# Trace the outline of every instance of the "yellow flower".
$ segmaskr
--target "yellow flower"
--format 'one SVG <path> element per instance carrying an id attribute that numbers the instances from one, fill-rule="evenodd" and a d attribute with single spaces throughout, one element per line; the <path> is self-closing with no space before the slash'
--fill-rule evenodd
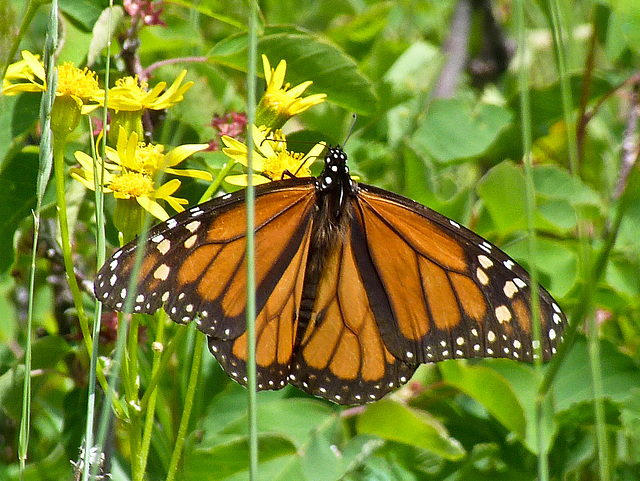
<path id="1" fill-rule="evenodd" d="M 257 185 L 284 178 L 287 173 L 296 177 L 307 177 L 311 175 L 309 167 L 320 155 L 325 147 L 325 143 L 318 143 L 306 154 L 291 152 L 287 150 L 286 137 L 279 131 L 270 131 L 252 126 L 252 132 L 255 149 L 253 155 L 253 166 L 255 173 L 253 177 L 253 184 Z M 247 167 L 247 146 L 228 136 L 223 136 L 221 139 L 226 146 L 222 151 L 229 157 Z M 226 176 L 225 180 L 231 184 L 242 186 L 248 185 L 246 174 Z"/>
<path id="2" fill-rule="evenodd" d="M 148 83 L 139 81 L 138 77 L 125 77 L 117 80 L 116 85 L 109 90 L 108 107 L 116 111 L 142 111 L 147 109 L 158 110 L 167 108 L 183 100 L 183 95 L 193 84 L 193 82 L 187 82 L 183 85 L 181 85 L 186 75 L 187 71 L 183 70 L 170 87 L 164 91 L 166 87 L 166 82 L 160 82 L 150 91 L 148 91 Z M 103 103 L 104 98 L 95 98 L 96 101 Z"/>
<path id="3" fill-rule="evenodd" d="M 274 129 L 281 128 L 290 117 L 306 110 L 310 107 L 323 102 L 327 94 L 316 94 L 305 97 L 301 97 L 304 91 L 311 85 L 313 81 L 306 81 L 292 88 L 289 83 L 283 84 L 286 71 L 286 60 L 281 60 L 276 69 L 272 69 L 266 56 L 262 55 L 265 77 L 267 85 L 266 90 L 259 103 L 256 115 L 256 124 L 265 125 Z"/>
<path id="4" fill-rule="evenodd" d="M 165 155 L 163 145 L 147 145 L 139 142 L 136 132 L 127 137 L 126 131 L 121 128 L 118 139 L 117 149 L 106 147 L 106 160 L 99 158 L 96 168 L 98 175 L 98 184 L 103 186 L 104 193 L 112 193 L 116 199 L 135 199 L 139 205 L 160 220 L 168 219 L 168 214 L 157 201 L 164 200 L 175 210 L 179 212 L 185 209 L 181 206 L 187 203 L 186 199 L 172 197 L 181 184 L 180 180 L 174 179 L 156 188 L 155 183 L 159 174 L 163 172 L 211 181 L 212 177 L 208 172 L 197 170 L 182 170 L 171 168 L 196 152 L 206 149 L 209 144 L 189 144 L 176 147 Z M 83 152 L 77 150 L 74 155 L 82 168 L 71 168 L 71 176 L 91 190 L 95 190 L 93 158 Z M 104 171 L 104 178 L 100 177 Z"/>
<path id="5" fill-rule="evenodd" d="M 104 95 L 104 91 L 99 86 L 96 73 L 85 68 L 81 70 L 68 61 L 57 67 L 58 75 L 56 97 L 68 97 L 74 100 L 78 107 L 84 115 L 98 107 L 97 103 L 92 103 L 94 99 Z M 8 96 L 15 95 L 21 92 L 44 92 L 46 88 L 46 77 L 43 65 L 38 58 L 28 51 L 22 51 L 22 60 L 9 65 L 3 83 L 3 94 Z"/>
<path id="6" fill-rule="evenodd" d="M 35 56 L 30 51 L 22 51 L 22 60 L 9 65 L 5 76 L 3 80 L 3 94 L 9 96 L 15 95 L 21 92 L 42 92 L 46 90 L 46 77 L 43 65 L 39 60 L 39 57 Z"/>

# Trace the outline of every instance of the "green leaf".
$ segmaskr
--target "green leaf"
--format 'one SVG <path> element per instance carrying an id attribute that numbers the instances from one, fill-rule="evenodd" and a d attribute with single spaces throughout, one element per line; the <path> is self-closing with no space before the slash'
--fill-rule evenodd
<path id="1" fill-rule="evenodd" d="M 509 383 L 523 410 L 526 420 L 526 435 L 524 441 L 525 446 L 533 453 L 538 453 L 538 447 L 536 441 L 537 435 L 541 434 L 544 441 L 544 449 L 547 450 L 551 445 L 556 429 L 556 425 L 553 410 L 552 399 L 547 397 L 543 406 L 543 413 L 540 433 L 536 433 L 536 408 L 537 384 L 535 374 L 530 365 L 505 359 L 492 359 L 486 361 L 485 366 L 500 374 Z"/>
<path id="2" fill-rule="evenodd" d="M 489 104 L 479 104 L 475 105 L 459 99 L 440 99 L 433 102 L 430 106 L 423 121 L 413 136 L 416 145 L 424 149 L 426 153 L 442 163 L 454 162 L 477 157 L 489 149 L 503 130 L 512 122 L 513 116 L 512 112 L 508 109 Z"/>
<path id="3" fill-rule="evenodd" d="M 115 5 L 112 9 L 108 8 L 102 11 L 101 15 L 93 26 L 92 31 L 92 36 L 87 55 L 87 63 L 89 66 L 93 65 L 100 55 L 102 51 L 106 48 L 114 32 L 117 32 L 124 17 L 123 7 Z"/>
<path id="4" fill-rule="evenodd" d="M 626 42 L 626 47 L 632 50 L 637 54 L 640 50 L 638 46 L 640 43 L 640 10 L 635 0 L 603 0 L 604 3 L 608 3 L 617 16 L 618 28 L 617 33 L 622 35 L 622 37 Z"/>
<path id="5" fill-rule="evenodd" d="M 578 261 L 577 253 L 571 248 L 571 244 L 565 244 L 557 240 L 552 240 L 544 238 L 537 238 L 536 267 L 542 275 L 540 282 L 553 294 L 559 298 L 566 296 L 579 280 Z M 524 238 L 510 244 L 507 253 L 527 269 L 530 260 L 529 253 L 528 240 Z"/>
<path id="6" fill-rule="evenodd" d="M 32 347 L 32 369 L 48 369 L 52 368 L 69 353 L 73 350 L 66 341 L 62 337 L 54 335 L 50 335 L 40 338 L 33 342 Z"/>
<path id="7" fill-rule="evenodd" d="M 412 94 L 414 95 L 421 91 L 426 91 L 435 79 L 439 73 L 441 65 L 438 61 L 441 57 L 437 48 L 429 43 L 420 41 L 412 44 L 406 50 L 394 63 L 384 75 L 383 79 L 392 86 L 393 91 L 396 95 L 403 94 L 407 95 Z"/>
<path id="8" fill-rule="evenodd" d="M 370 114 L 374 111 L 377 100 L 372 83 L 360 71 L 355 61 L 336 46 L 325 39 L 299 29 L 276 27 L 267 27 L 263 36 L 260 37 L 258 52 L 267 56 L 273 69 L 283 59 L 287 61 L 287 73 L 284 81 L 294 86 L 309 79 L 314 82 L 304 93 L 327 93 L 327 100 L 351 111 L 361 114 Z M 243 33 L 232 36 L 217 44 L 209 55 L 210 61 L 233 67 L 240 71 L 246 72 L 247 62 L 247 36 Z M 262 72 L 261 62 L 258 71 Z"/>
<path id="9" fill-rule="evenodd" d="M 570 409 L 574 404 L 593 401 L 592 378 L 590 363 L 587 350 L 587 343 L 585 337 L 580 337 L 575 343 L 561 366 L 554 384 L 554 392 L 557 409 L 561 411 Z M 634 360 L 621 352 L 608 341 L 600 340 L 600 361 L 602 369 L 601 373 L 603 389 L 603 395 L 615 402 L 623 402 L 628 399 L 631 393 L 630 386 L 640 386 L 640 368 Z"/>
<path id="10" fill-rule="evenodd" d="M 592 188 L 585 184 L 578 178 L 569 174 L 567 171 L 556 166 L 546 165 L 537 167 L 533 171 L 533 176 L 536 193 L 539 196 L 543 196 L 549 199 L 557 199 L 566 200 L 574 206 L 581 206 L 586 205 L 597 206 L 601 205 L 600 199 L 598 195 Z"/>
<path id="11" fill-rule="evenodd" d="M 226 479 L 233 475 L 239 475 L 248 476 L 249 466 L 249 445 L 247 436 L 206 448 L 197 448 L 190 450 L 185 450 L 182 472 L 184 479 L 196 479 L 219 480 Z M 259 460 L 261 465 L 275 459 L 295 454 L 297 450 L 295 445 L 290 440 L 278 435 L 270 434 L 262 434 L 258 438 Z"/>
<path id="12" fill-rule="evenodd" d="M 104 5 L 101 5 L 102 2 L 97 2 L 94 0 L 60 0 L 60 9 L 67 17 L 71 21 L 80 28 L 87 32 L 91 31 L 93 26 L 99 17 L 103 9 Z"/>
<path id="13" fill-rule="evenodd" d="M 36 203 L 36 180 L 38 172 L 39 157 L 36 149 L 30 148 L 13 157 L 4 164 L 0 173 L 0 274 L 6 272 L 12 264 L 14 255 L 13 241 L 15 232 L 21 221 L 30 214 Z"/>
<path id="14" fill-rule="evenodd" d="M 319 425 L 335 420 L 335 414 L 331 407 L 314 399 L 295 398 L 291 399 L 282 399 L 274 402 L 258 403 L 258 432 L 276 433 L 286 436 L 299 446 L 308 439 L 310 431 L 316 430 Z M 226 426 L 220 433 L 226 435 L 240 435 L 246 433 L 247 425 L 246 411 L 240 418 Z"/>
<path id="15" fill-rule="evenodd" d="M 385 439 L 411 445 L 431 451 L 449 460 L 456 460 L 462 458 L 465 452 L 459 442 L 450 436 L 443 425 L 433 417 L 424 411 L 417 410 L 392 401 L 382 400 L 367 406 L 364 412 L 357 418 L 357 432 L 380 436 Z"/>
<path id="16" fill-rule="evenodd" d="M 562 96 L 560 83 L 557 81 L 542 88 L 534 89 L 530 89 L 530 100 L 531 124 L 534 128 L 532 132 L 534 140 L 547 134 L 552 126 L 563 119 L 563 106 L 560 100 Z M 598 76 L 593 76 L 591 80 L 589 95 L 589 100 L 598 98 L 610 91 L 615 85 Z M 579 74 L 570 76 L 571 95 L 573 99 L 579 99 L 581 95 L 581 91 L 584 79 L 583 75 Z M 509 101 L 509 106 L 516 114 L 516 118 L 520 120 L 520 98 L 516 90 Z"/>
<path id="17" fill-rule="evenodd" d="M 495 225 L 500 232 L 511 232 L 526 227 L 526 218 L 525 193 L 526 189 L 524 176 L 521 168 L 510 162 L 503 162 L 488 171 L 478 184 L 478 193 L 489 213 Z"/>
<path id="18" fill-rule="evenodd" d="M 456 361 L 446 361 L 439 364 L 439 368 L 445 381 L 469 396 L 485 407 L 487 411 L 491 414 L 508 429 L 515 433 L 519 439 L 526 440 L 526 418 L 523 408 L 514 392 L 513 388 L 504 377 L 488 367 L 480 365 L 469 365 Z"/>

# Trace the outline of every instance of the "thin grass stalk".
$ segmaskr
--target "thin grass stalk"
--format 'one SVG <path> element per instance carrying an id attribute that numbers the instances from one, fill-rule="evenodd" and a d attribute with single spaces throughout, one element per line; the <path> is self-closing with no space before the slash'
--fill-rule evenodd
<path id="1" fill-rule="evenodd" d="M 518 36 L 518 49 L 521 60 L 518 77 L 521 111 L 521 126 L 526 194 L 526 210 L 530 272 L 531 297 L 532 329 L 534 368 L 538 387 L 544 378 L 543 374 L 541 340 L 541 329 L 537 264 L 537 241 L 535 225 L 535 214 L 536 210 L 535 189 L 533 178 L 533 169 L 531 153 L 532 145 L 531 120 L 531 109 L 529 91 L 529 73 L 526 58 L 527 47 L 523 0 L 517 0 L 516 5 L 516 16 Z M 537 450 L 537 462 L 538 480 L 543 481 L 549 481 L 549 465 L 543 430 L 544 413 L 543 408 L 545 397 L 538 394 L 535 399 L 535 418 L 534 433 Z"/>
<path id="2" fill-rule="evenodd" d="M 53 141 L 51 127 L 51 112 L 55 98 L 57 83 L 57 74 L 54 55 L 58 43 L 57 30 L 58 5 L 57 0 L 53 0 L 49 18 L 48 29 L 45 46 L 44 59 L 48 87 L 42 96 L 40 112 L 42 134 L 39 153 L 39 170 L 37 182 L 37 194 L 36 209 L 34 213 L 34 233 L 30 271 L 25 353 L 25 360 L 22 408 L 18 446 L 18 455 L 20 462 L 20 477 L 24 480 L 30 433 L 31 395 L 31 356 L 32 352 L 31 337 L 33 322 L 35 283 L 36 257 L 43 197 L 50 177 L 53 161 Z"/>
<path id="3" fill-rule="evenodd" d="M 83 464 L 82 481 L 88 481 L 90 477 L 91 450 L 93 446 L 96 397 L 96 378 L 99 367 L 98 363 L 99 351 L 99 335 L 101 327 L 102 303 L 96 298 L 95 303 L 95 315 L 92 334 L 93 348 L 91 353 L 88 390 L 87 415 L 85 430 L 85 448 Z M 94 190 L 95 194 L 96 222 L 96 266 L 103 266 L 106 256 L 105 221 L 104 214 L 104 197 L 103 186 L 98 184 L 104 179 L 105 168 L 104 163 L 100 163 L 100 172 L 97 171 L 97 163 L 93 162 L 95 186 Z M 107 41 L 105 75 L 105 86 L 109 86 L 110 74 L 110 60 L 113 0 L 110 0 L 107 30 Z M 100 158 L 106 158 L 106 141 L 107 111 L 105 107 L 102 114 L 103 135 L 100 139 Z M 91 143 L 93 158 L 96 159 L 96 146 L 92 135 Z M 105 88 L 104 106 L 108 105 L 108 88 Z M 98 452 L 100 457 L 103 451 L 101 446 Z M 101 375 L 104 376 L 100 368 Z"/>
<path id="4" fill-rule="evenodd" d="M 600 360 L 598 331 L 594 315 L 591 295 L 585 299 L 588 303 L 585 312 L 588 327 L 588 350 L 594 396 L 594 409 L 596 424 L 596 437 L 598 450 L 600 481 L 606 481 L 610 479 L 605 415 L 604 411 L 602 377 Z M 562 14 L 558 0 L 553 0 L 549 2 L 560 80 L 564 118 L 566 127 L 568 152 L 571 171 L 574 176 L 579 176 L 579 158 L 573 104 L 570 83 L 563 44 L 563 40 L 567 31 L 565 27 L 565 18 Z M 590 266 L 590 246 L 585 233 L 585 228 L 580 209 L 577 209 L 577 220 L 579 243 L 579 264 L 584 277 L 586 294 L 590 294 L 594 286 L 593 270 Z M 578 318 L 573 322 L 580 322 L 582 318 Z"/>
<path id="5" fill-rule="evenodd" d="M 255 194 L 253 184 L 253 169 L 252 164 L 254 147 L 251 129 L 255 122 L 256 108 L 255 90 L 256 86 L 257 42 L 257 0 L 251 0 L 249 13 L 247 87 L 247 177 L 246 204 L 247 240 L 246 254 L 247 268 L 247 299 L 246 314 L 248 351 L 247 356 L 248 424 L 250 467 L 249 472 L 251 481 L 257 480 L 258 474 L 258 454 L 257 411 L 256 361 L 255 328 L 256 308 L 255 295 L 255 240 L 254 236 L 255 214 Z"/>

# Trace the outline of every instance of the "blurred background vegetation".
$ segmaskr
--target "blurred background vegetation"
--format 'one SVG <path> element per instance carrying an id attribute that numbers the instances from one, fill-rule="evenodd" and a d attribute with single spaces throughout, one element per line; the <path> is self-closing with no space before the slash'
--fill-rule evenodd
<path id="1" fill-rule="evenodd" d="M 545 402 L 542 427 L 535 429 L 536 374 L 531 366 L 504 360 L 449 361 L 421 367 L 409 384 L 376 404 L 347 409 L 290 388 L 258 394 L 260 479 L 305 480 L 537 480 L 539 446 L 548 453 L 550 479 L 640 479 L 640 189 L 638 178 L 638 94 L 640 47 L 640 6 L 636 0 L 558 0 L 566 69 L 560 69 L 552 28 L 550 4 L 542 0 L 524 2 L 526 25 L 525 51 L 518 51 L 513 0 L 355 1 L 260 1 L 259 54 L 267 54 L 273 65 L 286 58 L 288 82 L 314 81 L 308 93 L 327 93 L 327 101 L 298 116 L 286 126 L 290 147 L 303 152 L 312 140 L 343 144 L 356 112 L 357 124 L 346 146 L 352 171 L 364 181 L 415 199 L 475 230 L 527 267 L 525 180 L 522 165 L 522 125 L 517 78 L 520 68 L 529 71 L 534 170 L 537 209 L 535 219 L 539 240 L 536 264 L 541 280 L 579 329 L 575 343 L 561 360 Z M 38 158 L 40 94 L 24 94 L 0 99 L 0 479 L 18 479 L 18 435 L 21 417 L 25 338 L 33 335 L 31 431 L 25 480 L 72 479 L 85 429 L 89 360 L 62 267 L 52 186 L 47 190 L 36 272 L 34 330 L 25 332 Z M 133 74 L 131 55 L 150 76 L 150 85 L 172 81 L 183 68 L 194 85 L 179 105 L 152 117 L 152 139 L 168 146 L 219 141 L 213 118 L 246 110 L 247 2 L 176 0 L 154 5 L 160 22 L 132 27 L 132 19 L 118 1 L 111 56 L 111 79 Z M 248 478 L 246 390 L 229 379 L 206 351 L 177 479 L 236 480 Z M 175 443 L 192 363 L 195 330 L 166 321 L 165 340 L 173 345 L 159 384 L 146 480 L 165 479 Z M 105 78 L 105 0 L 61 0 L 59 61 L 89 67 Z M 94 197 L 70 179 L 66 189 L 73 236 L 74 262 L 79 280 L 91 282 L 96 270 Z M 126 415 L 111 422 L 104 468 L 116 480 L 131 480 L 131 453 Z M 27 10 L 27 1 L 0 0 L 0 63 L 19 59 L 7 57 Z M 158 318 L 148 316 L 140 320 L 138 357 L 141 391 L 149 383 Z M 42 54 L 50 7 L 43 3 L 24 30 L 19 49 Z M 601 371 L 595 382 L 602 394 L 604 418 L 595 419 L 593 361 L 589 356 L 584 318 L 572 313 L 594 316 Z M 114 353 L 116 321 L 113 313 L 104 313 L 99 354 L 106 360 Z M 66 155 L 67 169 L 75 166 L 74 150 L 89 152 L 89 126 L 83 123 L 71 136 Z M 188 164 L 217 174 L 228 160 L 220 151 L 197 154 Z M 183 182 L 179 194 L 194 204 L 207 187 L 203 181 Z M 570 169 L 567 118 L 575 120 L 578 169 Z M 106 202 L 107 237 L 112 247 L 118 242 L 111 220 L 113 205 Z M 596 269 L 596 258 L 604 260 L 604 272 L 591 286 L 585 273 Z M 563 103 L 560 73 L 568 75 L 572 104 Z M 95 306 L 87 288 L 84 305 L 90 316 Z M 606 446 L 597 444 L 596 429 L 604 429 Z M 578 235 L 578 217 L 585 227 L 582 241 Z M 606 253 L 607 238 L 616 242 Z"/>

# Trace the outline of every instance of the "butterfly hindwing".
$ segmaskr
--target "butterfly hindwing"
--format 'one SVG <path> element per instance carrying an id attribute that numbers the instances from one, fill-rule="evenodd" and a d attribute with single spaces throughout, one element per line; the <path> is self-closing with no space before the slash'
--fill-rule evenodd
<path id="1" fill-rule="evenodd" d="M 346 234 L 347 242 L 336 244 L 325 260 L 315 296 L 315 301 L 311 318 L 301 333 L 301 342 L 292 361 L 290 382 L 312 394 L 327 398 L 340 404 L 360 404 L 378 399 L 409 380 L 418 365 L 399 360 L 389 352 L 378 329 L 362 277 L 362 271 L 358 268 L 348 230 Z"/>
<path id="2" fill-rule="evenodd" d="M 310 235 L 310 223 L 308 227 L 296 252 L 288 261 L 287 267 L 257 314 L 255 326 L 256 338 L 256 366 L 258 390 L 282 388 L 288 383 L 289 369 L 294 351 L 298 325 L 297 318 L 300 306 Z M 241 384 L 246 385 L 247 333 L 243 332 L 240 336 L 231 339 L 226 336 L 209 336 L 208 341 L 210 350 L 228 374 Z"/>

